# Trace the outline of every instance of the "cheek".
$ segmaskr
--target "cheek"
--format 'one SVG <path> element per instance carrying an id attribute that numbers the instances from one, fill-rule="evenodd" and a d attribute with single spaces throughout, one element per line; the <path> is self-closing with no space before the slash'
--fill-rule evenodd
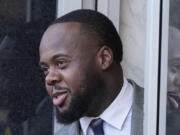
<path id="1" fill-rule="evenodd" d="M 81 87 L 84 85 L 83 82 L 85 78 L 85 73 L 82 69 L 78 68 L 73 67 L 75 68 L 72 69 L 64 75 L 64 80 L 65 82 L 71 90 L 72 95 L 76 94 L 75 93 L 83 91 Z"/>
<path id="2" fill-rule="evenodd" d="M 176 75 L 176 79 L 177 79 L 179 83 L 180 81 L 180 71 L 178 71 Z"/>
<path id="3" fill-rule="evenodd" d="M 82 75 L 78 73 L 74 73 L 71 77 L 67 78 L 69 80 L 68 83 L 70 87 L 72 95 L 73 94 L 77 92 L 77 91 L 80 92 L 81 90 L 80 91 L 82 83 L 83 78 L 82 80 Z"/>
<path id="4" fill-rule="evenodd" d="M 168 85 L 172 85 L 173 82 L 175 77 L 175 73 L 173 73 L 170 69 L 169 67 L 168 72 Z"/>
<path id="5" fill-rule="evenodd" d="M 176 77 L 175 75 L 174 85 L 178 88 L 176 89 L 180 90 L 180 72 L 177 72 Z"/>
<path id="6" fill-rule="evenodd" d="M 52 96 L 52 86 L 50 86 L 46 84 L 45 83 L 46 89 L 46 90 L 49 96 Z"/>
<path id="7" fill-rule="evenodd" d="M 169 92 L 173 91 L 173 80 L 171 76 L 171 74 L 170 76 L 168 72 L 168 78 L 167 82 L 168 80 L 167 85 L 167 89 Z"/>

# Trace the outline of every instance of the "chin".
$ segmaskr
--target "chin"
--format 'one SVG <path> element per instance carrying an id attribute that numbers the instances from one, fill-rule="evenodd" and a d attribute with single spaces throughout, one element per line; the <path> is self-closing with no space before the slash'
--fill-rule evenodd
<path id="1" fill-rule="evenodd" d="M 69 111 L 68 109 L 64 110 L 58 108 L 60 107 L 56 108 L 56 115 L 57 121 L 58 123 L 69 124 L 75 121 L 80 120 L 78 119 L 82 116 L 77 113 L 75 111 L 74 113 Z"/>
<path id="2" fill-rule="evenodd" d="M 60 113 L 64 113 L 69 109 L 66 107 L 56 107 L 58 112 Z"/>

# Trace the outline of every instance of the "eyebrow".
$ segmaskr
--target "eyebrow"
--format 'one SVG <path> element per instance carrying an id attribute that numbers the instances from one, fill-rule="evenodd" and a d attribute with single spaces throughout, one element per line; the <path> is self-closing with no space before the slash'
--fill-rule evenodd
<path id="1" fill-rule="evenodd" d="M 59 57 L 63 57 L 72 58 L 70 56 L 63 54 L 58 54 L 54 55 L 51 59 L 53 60 Z"/>
<path id="2" fill-rule="evenodd" d="M 63 54 L 58 54 L 54 55 L 51 59 L 52 60 L 54 60 L 59 57 L 66 57 L 70 59 L 71 57 L 67 55 Z M 45 62 L 39 62 L 39 66 L 43 65 L 47 65 L 46 64 Z"/>

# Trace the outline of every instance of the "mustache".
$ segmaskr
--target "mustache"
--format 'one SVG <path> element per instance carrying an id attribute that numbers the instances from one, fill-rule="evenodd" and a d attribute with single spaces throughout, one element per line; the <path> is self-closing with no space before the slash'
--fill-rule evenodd
<path id="1" fill-rule="evenodd" d="M 55 85 L 54 88 L 57 90 L 66 90 L 70 92 L 70 89 L 66 87 L 63 87 Z"/>

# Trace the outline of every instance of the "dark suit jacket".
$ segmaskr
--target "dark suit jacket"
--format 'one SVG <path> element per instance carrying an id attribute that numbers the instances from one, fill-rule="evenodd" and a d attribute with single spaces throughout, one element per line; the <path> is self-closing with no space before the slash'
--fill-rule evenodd
<path id="1" fill-rule="evenodd" d="M 139 87 L 134 81 L 130 80 L 128 80 L 132 85 L 134 89 L 134 95 L 132 108 L 132 112 L 131 129 L 131 135 L 143 135 L 143 111 L 144 97 L 144 93 L 143 88 Z M 72 123 L 67 125 L 60 125 L 62 126 L 59 130 L 55 135 L 81 135 L 81 132 L 80 125 L 79 121 L 76 121 Z"/>
<path id="2" fill-rule="evenodd" d="M 46 96 L 41 102 L 36 109 L 35 115 L 31 118 L 26 121 L 26 122 L 28 126 L 26 129 L 26 135 L 51 135 L 53 131 L 53 124 L 52 126 L 53 120 L 53 105 L 50 97 L 48 96 Z"/>

